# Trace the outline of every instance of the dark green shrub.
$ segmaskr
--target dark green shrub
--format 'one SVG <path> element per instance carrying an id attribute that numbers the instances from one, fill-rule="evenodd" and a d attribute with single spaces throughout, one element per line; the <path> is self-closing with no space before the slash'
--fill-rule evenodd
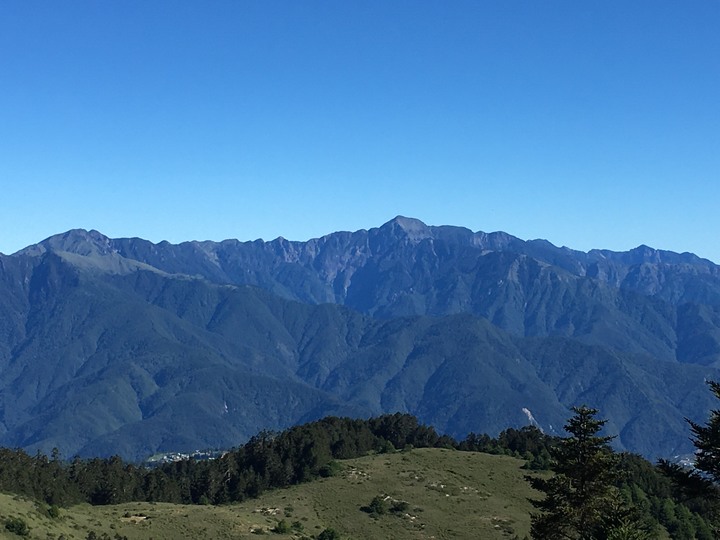
<path id="1" fill-rule="evenodd" d="M 273 529 L 272 529 L 274 533 L 281 534 L 287 534 L 291 532 L 291 529 L 287 522 L 284 519 L 279 521 Z"/>
<path id="2" fill-rule="evenodd" d="M 375 496 L 369 504 L 368 506 L 361 507 L 361 510 L 372 515 L 382 515 L 386 514 L 388 510 L 388 506 L 386 502 L 383 497 L 379 496 Z"/>
<path id="3" fill-rule="evenodd" d="M 390 512 L 395 513 L 405 513 L 409 509 L 409 505 L 407 502 L 403 501 L 396 501 L 391 505 Z"/>
<path id="4" fill-rule="evenodd" d="M 319 475 L 324 478 L 336 476 L 341 469 L 341 465 L 335 461 L 330 461 L 329 463 L 321 467 L 318 472 Z"/>
<path id="5" fill-rule="evenodd" d="M 320 533 L 317 537 L 317 540 L 340 540 L 340 535 L 334 529 L 328 528 Z"/>
<path id="6" fill-rule="evenodd" d="M 29 536 L 29 528 L 26 522 L 22 518 L 18 517 L 11 517 L 6 520 L 5 525 L 5 529 L 17 535 L 22 536 Z"/>
<path id="7" fill-rule="evenodd" d="M 379 453 L 383 454 L 384 453 L 392 453 L 396 452 L 396 449 L 394 445 L 389 441 L 387 440 L 382 442 L 379 449 Z"/>

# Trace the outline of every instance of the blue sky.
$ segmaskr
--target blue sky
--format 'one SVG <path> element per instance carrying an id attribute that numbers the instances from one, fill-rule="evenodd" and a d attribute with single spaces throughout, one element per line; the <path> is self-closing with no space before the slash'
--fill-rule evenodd
<path id="1" fill-rule="evenodd" d="M 0 252 L 9 253 L 69 228 L 94 228 L 111 237 L 137 236 L 156 241 L 288 238 L 301 241 L 334 231 L 376 227 L 400 213 L 433 225 L 452 224 L 485 231 L 503 230 L 525 239 L 542 238 L 577 249 L 604 248 L 623 251 L 641 244 L 677 251 L 691 251 L 720 263 L 720 0 L 581 1 L 372 1 L 70 1 L 4 0 L 0 5 Z"/>

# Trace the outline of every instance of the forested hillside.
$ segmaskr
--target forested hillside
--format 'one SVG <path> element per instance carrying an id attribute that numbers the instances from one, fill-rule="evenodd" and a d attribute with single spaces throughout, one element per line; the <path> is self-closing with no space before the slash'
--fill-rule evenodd
<path id="1" fill-rule="evenodd" d="M 616 445 L 654 458 L 691 452 L 682 418 L 703 419 L 712 404 L 702 382 L 720 378 L 720 277 L 718 266 L 694 256 L 640 248 L 623 254 L 605 251 L 577 252 L 542 241 L 522 241 L 504 233 L 475 233 L 459 227 L 428 227 L 415 219 L 397 218 L 379 228 L 348 233 L 335 233 L 311 241 L 151 243 L 140 239 L 110 239 L 97 232 L 69 231 L 0 260 L 0 444 L 47 452 L 58 446 L 64 455 L 144 457 L 154 452 L 233 447 L 263 429 L 280 429 L 331 414 L 363 418 L 388 412 L 407 412 L 459 439 L 473 431 L 495 434 L 509 426 L 536 425 L 549 434 L 557 433 L 570 406 L 584 403 L 601 404 L 618 436 Z"/>

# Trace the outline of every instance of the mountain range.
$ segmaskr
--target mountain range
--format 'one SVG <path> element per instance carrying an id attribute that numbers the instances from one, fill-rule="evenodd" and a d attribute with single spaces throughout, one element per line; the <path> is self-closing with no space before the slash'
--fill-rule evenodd
<path id="1" fill-rule="evenodd" d="M 720 379 L 720 266 L 689 253 L 678 254 L 642 246 L 627 252 L 576 251 L 541 240 L 524 241 L 503 232 L 485 233 L 452 226 L 430 227 L 418 220 L 399 216 L 378 228 L 329 234 L 303 243 L 285 240 L 160 243 L 134 238 L 109 239 L 97 231 L 72 230 L 0 258 L 0 445 L 47 451 L 56 446 L 64 456 L 118 455 L 138 460 L 154 452 L 236 446 L 262 429 L 272 430 L 330 415 L 365 417 L 394 411 L 407 412 L 455 437 L 531 424 L 560 435 L 571 405 L 598 406 L 617 447 L 655 458 L 692 452 L 685 418 L 703 421 L 714 404 L 704 381 Z"/>

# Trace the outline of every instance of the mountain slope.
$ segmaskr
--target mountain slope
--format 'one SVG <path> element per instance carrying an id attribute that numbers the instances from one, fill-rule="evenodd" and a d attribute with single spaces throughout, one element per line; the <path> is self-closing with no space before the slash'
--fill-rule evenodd
<path id="1" fill-rule="evenodd" d="M 584 403 L 600 407 L 621 447 L 655 457 L 691 451 L 683 418 L 703 419 L 712 404 L 702 381 L 720 377 L 720 305 L 716 302 L 720 284 L 717 266 L 686 253 L 681 255 L 641 248 L 624 254 L 597 251 L 584 254 L 539 241 L 524 242 L 504 233 L 474 233 L 457 227 L 428 227 L 416 220 L 398 218 L 375 230 L 332 234 L 306 243 L 284 241 L 158 244 L 136 239 L 111 240 L 97 232 L 70 231 L 0 260 L 0 444 L 47 451 L 57 445 L 65 455 L 119 454 L 135 459 L 157 451 L 233 446 L 262 429 L 277 429 L 330 414 L 362 416 L 398 411 L 408 412 L 454 436 L 524 425 L 532 418 L 550 433 L 563 423 L 569 406 Z"/>
<path id="2" fill-rule="evenodd" d="M 126 265 L 144 264 L 167 273 L 198 276 L 215 283 L 259 286 L 280 296 L 310 304 L 337 303 L 377 318 L 419 315 L 438 316 L 471 312 L 514 334 L 529 336 L 559 335 L 670 360 L 706 364 L 720 363 L 720 343 L 716 318 L 704 334 L 711 344 L 698 347 L 698 338 L 685 330 L 697 321 L 691 306 L 720 306 L 720 267 L 693 255 L 654 250 L 645 246 L 623 253 L 596 250 L 586 253 L 556 247 L 545 241 L 523 241 L 504 233 L 474 233 L 461 227 L 429 227 L 417 220 L 399 217 L 378 228 L 365 231 L 335 233 L 305 242 L 290 242 L 282 238 L 267 242 L 187 242 L 175 246 L 166 242 L 155 244 L 139 239 L 109 239 L 96 232 L 72 231 L 49 239 L 20 253 L 35 254 L 48 250 L 77 253 L 95 261 L 120 258 Z"/>

